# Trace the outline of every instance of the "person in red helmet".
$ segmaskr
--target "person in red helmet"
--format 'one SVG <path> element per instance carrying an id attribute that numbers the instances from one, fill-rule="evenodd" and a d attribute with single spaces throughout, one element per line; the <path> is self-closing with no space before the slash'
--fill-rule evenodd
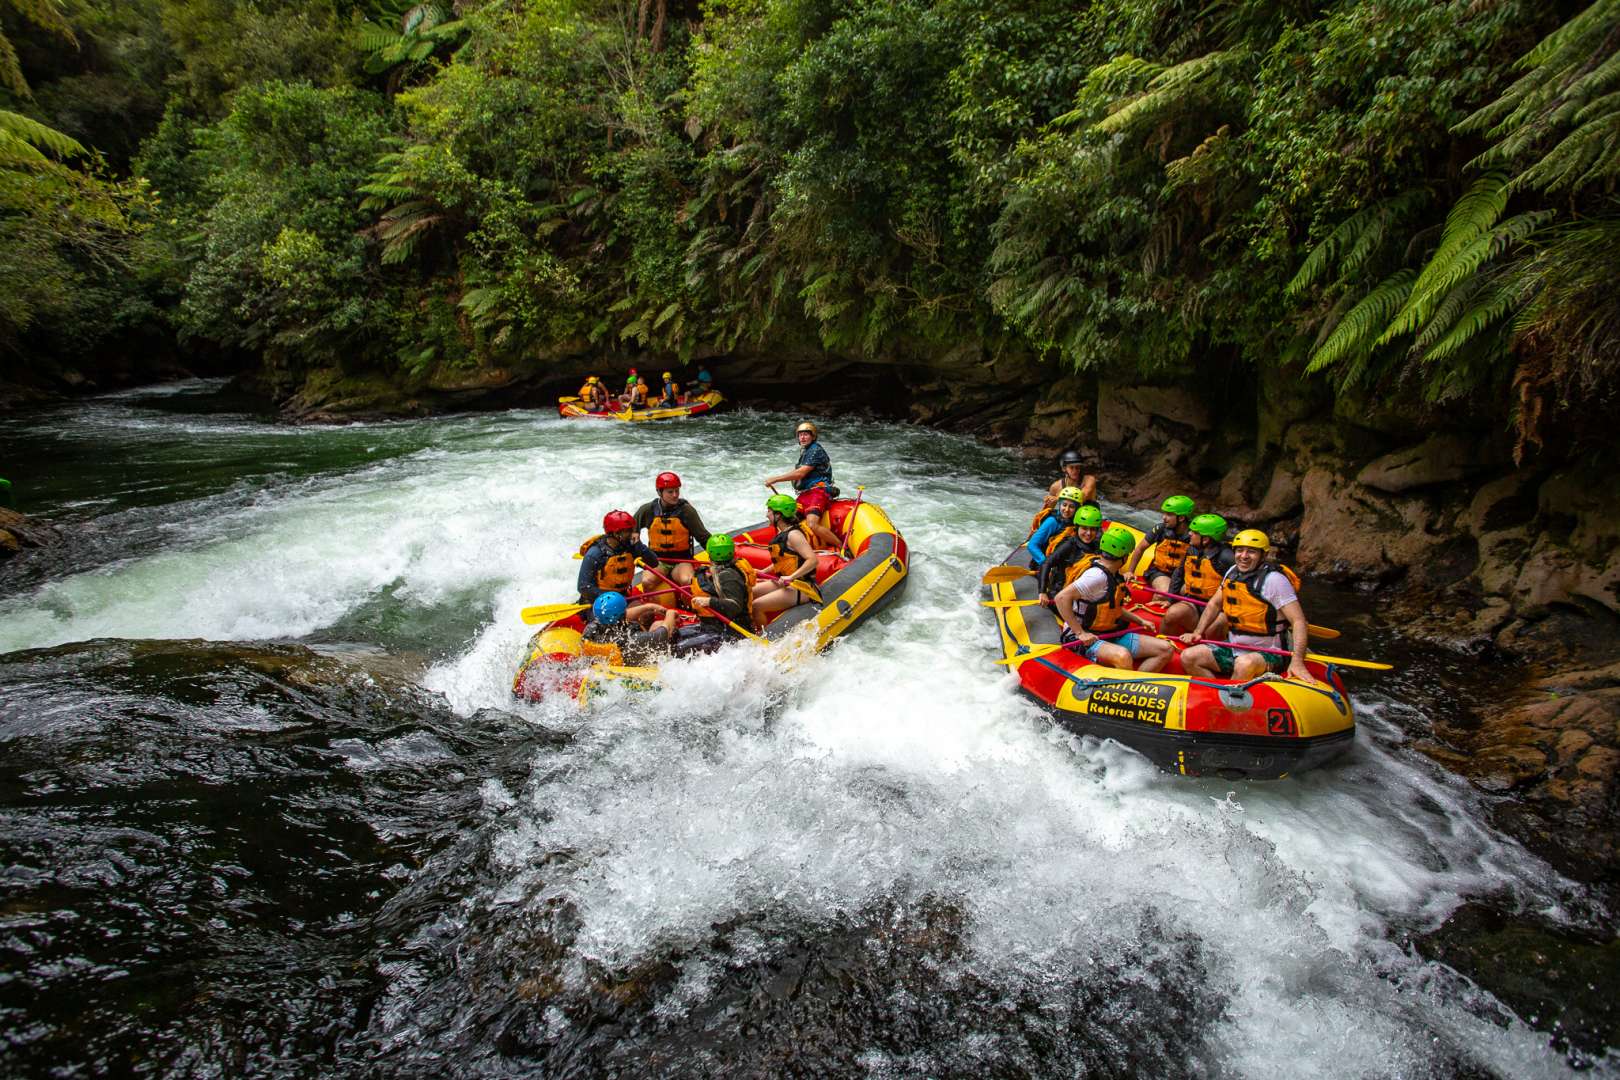
<path id="1" fill-rule="evenodd" d="M 585 541 L 580 548 L 582 561 L 578 577 L 579 603 L 590 604 L 604 591 L 626 592 L 634 581 L 637 559 L 653 565 L 657 560 L 656 554 L 637 538 L 634 518 L 624 510 L 612 510 L 603 517 L 603 532 Z"/>
<path id="2" fill-rule="evenodd" d="M 681 586 L 691 585 L 693 578 L 692 559 L 694 552 L 705 545 L 710 535 L 696 509 L 681 496 L 681 480 L 677 474 L 665 470 L 655 478 L 656 498 L 642 505 L 634 514 L 635 527 L 638 531 L 646 529 L 648 546 L 666 566 L 663 571 Z"/>

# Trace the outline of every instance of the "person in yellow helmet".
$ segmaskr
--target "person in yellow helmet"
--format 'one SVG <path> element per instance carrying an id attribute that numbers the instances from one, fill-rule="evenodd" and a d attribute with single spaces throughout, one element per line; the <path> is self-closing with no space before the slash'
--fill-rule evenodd
<path id="1" fill-rule="evenodd" d="M 670 371 L 663 371 L 662 376 L 661 394 L 658 403 L 666 407 L 680 404 L 683 400 L 679 387 L 674 381 Z"/>
<path id="2" fill-rule="evenodd" d="M 598 377 L 590 374 L 580 389 L 578 396 L 583 404 L 591 411 L 599 412 L 609 410 L 609 393 Z"/>
<path id="3" fill-rule="evenodd" d="M 1283 568 L 1265 561 L 1270 539 L 1258 529 L 1245 529 L 1230 541 L 1235 565 L 1227 570 L 1213 599 L 1205 606 L 1195 629 L 1179 639 L 1190 646 L 1181 656 L 1184 672 L 1195 677 L 1218 677 L 1247 681 L 1267 672 L 1286 672 L 1289 678 L 1307 682 L 1317 682 L 1307 669 L 1305 657 L 1308 647 L 1308 622 L 1292 578 Z M 1213 646 L 1198 643 L 1223 614 L 1228 624 L 1228 644 Z M 1285 648 L 1285 631 L 1288 656 L 1248 650 L 1240 647 Z"/>
<path id="4" fill-rule="evenodd" d="M 773 490 L 776 483 L 791 482 L 796 491 L 803 492 L 816 487 L 828 487 L 830 497 L 837 498 L 837 489 L 833 487 L 830 457 L 819 442 L 819 429 L 814 422 L 807 420 L 798 424 L 795 430 L 795 437 L 802 451 L 795 468 L 785 473 L 767 478 L 764 485 Z"/>

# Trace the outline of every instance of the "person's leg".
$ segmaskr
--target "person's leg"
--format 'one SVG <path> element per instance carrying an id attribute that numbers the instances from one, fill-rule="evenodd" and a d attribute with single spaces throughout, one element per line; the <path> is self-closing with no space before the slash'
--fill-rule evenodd
<path id="1" fill-rule="evenodd" d="M 1132 670 L 1132 655 L 1124 648 L 1111 642 L 1098 642 L 1086 651 L 1086 655 L 1095 662 L 1118 670 Z"/>
<path id="2" fill-rule="evenodd" d="M 673 581 L 682 586 L 690 586 L 694 578 L 694 566 L 689 563 L 675 563 L 667 564 L 670 568 L 666 571 Z"/>
<path id="3" fill-rule="evenodd" d="M 1170 581 L 1169 575 L 1161 574 L 1151 574 L 1149 580 L 1151 587 L 1159 591 L 1164 592 L 1169 591 Z"/>
<path id="4" fill-rule="evenodd" d="M 1267 670 L 1266 655 L 1250 651 L 1240 652 L 1233 662 L 1232 677 L 1236 681 L 1242 682 L 1258 677 Z"/>
<path id="5" fill-rule="evenodd" d="M 1172 656 L 1174 649 L 1170 642 L 1143 634 L 1134 634 L 1131 651 L 1133 657 L 1137 662 L 1137 670 L 1144 672 L 1160 672 L 1164 670 Z"/>
<path id="6" fill-rule="evenodd" d="M 755 612 L 761 614 L 782 611 L 792 607 L 797 603 L 799 594 L 791 588 L 775 588 L 762 596 L 756 597 L 754 604 Z"/>
<path id="7" fill-rule="evenodd" d="M 1161 619 L 1160 632 L 1172 636 L 1190 632 L 1195 629 L 1199 615 L 1198 609 L 1192 605 L 1184 602 L 1177 602 L 1170 605 Z"/>
<path id="8" fill-rule="evenodd" d="M 1217 678 L 1217 666 L 1211 647 L 1203 645 L 1196 645 L 1185 650 L 1181 655 L 1182 670 L 1189 676 L 1200 678 Z"/>

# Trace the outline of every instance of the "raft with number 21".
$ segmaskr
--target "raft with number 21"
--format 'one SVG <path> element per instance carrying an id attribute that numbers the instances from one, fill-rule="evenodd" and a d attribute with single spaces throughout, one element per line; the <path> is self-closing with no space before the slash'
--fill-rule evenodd
<path id="1" fill-rule="evenodd" d="M 1340 675 L 1343 666 L 1385 666 L 1333 658 L 1308 659 L 1306 665 L 1316 684 L 1266 674 L 1248 681 L 1187 676 L 1180 665 L 1181 643 L 1162 673 L 1118 669 L 1093 662 L 1078 647 L 1062 647 L 1062 624 L 1054 610 L 1039 603 L 1038 583 L 1027 548 L 1022 546 L 986 575 L 986 606 L 995 615 L 1004 663 L 1019 678 L 1019 689 L 1042 704 L 1063 726 L 1079 734 L 1112 739 L 1134 749 L 1162 768 L 1192 776 L 1214 775 L 1226 779 L 1276 779 L 1322 765 L 1346 752 L 1353 744 L 1355 725 L 1352 705 Z M 1156 626 L 1167 605 L 1150 590 L 1133 585 L 1131 609 Z M 1115 523 L 1139 541 L 1141 532 Z M 1149 548 L 1138 569 L 1152 560 Z"/>

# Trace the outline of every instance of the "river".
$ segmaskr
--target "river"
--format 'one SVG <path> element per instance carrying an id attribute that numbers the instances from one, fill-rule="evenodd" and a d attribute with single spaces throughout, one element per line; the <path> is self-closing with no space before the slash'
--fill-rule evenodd
<path id="1" fill-rule="evenodd" d="M 979 604 L 978 575 L 1017 543 L 1038 500 L 1037 473 L 1016 454 L 941 433 L 872 421 L 824 421 L 838 481 L 886 508 L 914 553 L 905 598 L 824 654 L 783 666 L 750 645 L 670 666 L 662 694 L 608 699 L 589 714 L 513 703 L 507 686 L 526 635 L 519 608 L 572 597 L 573 552 L 609 509 L 650 499 L 653 474 L 674 468 L 711 528 L 759 520 L 766 476 L 792 464 L 792 417 L 741 411 L 663 426 L 568 422 L 534 411 L 299 428 L 221 409 L 218 383 L 186 383 L 0 420 L 0 471 L 16 483 L 22 509 L 63 523 L 66 541 L 0 570 L 0 1062 L 6 1073 L 244 1075 L 970 1075 L 1260 1077 L 1559 1076 L 1616 1060 L 1566 1054 L 1484 989 L 1411 945 L 1471 899 L 1578 923 L 1582 891 L 1492 827 L 1478 795 L 1409 747 L 1425 721 L 1413 687 L 1440 701 L 1457 664 L 1352 681 L 1360 725 L 1356 749 L 1327 769 L 1269 785 L 1160 775 L 1130 751 L 1058 730 L 994 664 L 994 626 Z M 1380 642 L 1348 624 L 1339 652 Z"/>

